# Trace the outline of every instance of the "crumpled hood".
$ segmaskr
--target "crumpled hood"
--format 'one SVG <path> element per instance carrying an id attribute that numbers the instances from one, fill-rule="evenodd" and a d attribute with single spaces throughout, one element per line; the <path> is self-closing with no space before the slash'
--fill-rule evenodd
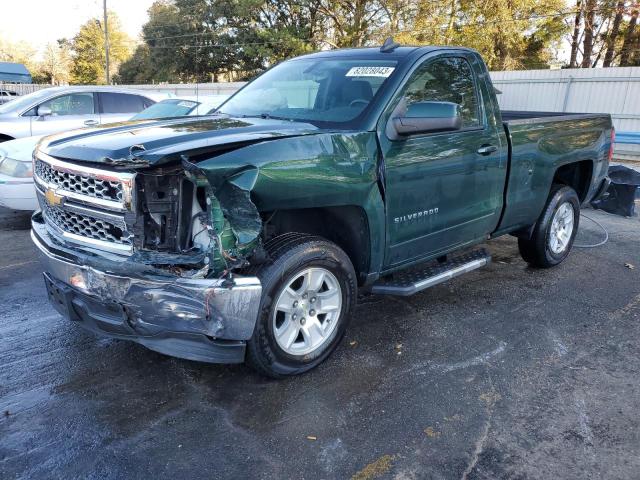
<path id="1" fill-rule="evenodd" d="M 183 155 L 191 156 L 204 154 L 235 145 L 240 145 L 270 139 L 319 133 L 319 129 L 311 124 L 272 119 L 252 118 L 234 118 L 223 116 L 208 116 L 189 119 L 184 118 L 158 121 L 128 122 L 66 132 L 46 137 L 40 145 L 40 151 L 60 159 L 125 166 L 140 167 L 165 163 L 177 160 Z"/>

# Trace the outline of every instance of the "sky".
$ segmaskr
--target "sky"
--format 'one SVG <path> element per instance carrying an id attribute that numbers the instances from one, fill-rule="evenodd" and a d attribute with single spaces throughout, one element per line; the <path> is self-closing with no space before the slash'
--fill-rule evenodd
<path id="1" fill-rule="evenodd" d="M 0 36 L 11 41 L 27 41 L 40 51 L 47 43 L 54 42 L 60 38 L 71 38 L 77 33 L 81 25 L 93 17 L 102 17 L 103 7 L 103 0 L 11 0 L 3 2 L 0 18 Z M 107 0 L 107 8 L 117 14 L 124 30 L 133 38 L 137 39 L 143 25 L 148 19 L 147 10 L 154 0 Z"/>

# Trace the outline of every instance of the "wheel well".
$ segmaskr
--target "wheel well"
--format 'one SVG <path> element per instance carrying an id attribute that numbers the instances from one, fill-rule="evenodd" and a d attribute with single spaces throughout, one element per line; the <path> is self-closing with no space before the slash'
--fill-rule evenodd
<path id="1" fill-rule="evenodd" d="M 362 208 L 355 206 L 339 206 L 318 208 L 283 210 L 263 213 L 263 234 L 266 240 L 280 234 L 291 232 L 307 233 L 320 236 L 337 244 L 349 257 L 356 271 L 360 283 L 364 282 L 369 269 L 370 255 L 370 247 L 369 228 L 366 214 Z"/>
<path id="2" fill-rule="evenodd" d="M 593 162 L 590 160 L 586 160 L 564 165 L 557 169 L 553 178 L 553 183 L 557 183 L 569 186 L 573 188 L 577 193 L 581 203 L 585 201 L 591 181 L 593 169 Z"/>
<path id="3" fill-rule="evenodd" d="M 0 142 L 4 142 L 6 141 L 13 140 L 14 138 L 10 136 L 2 134 L 0 134 Z"/>

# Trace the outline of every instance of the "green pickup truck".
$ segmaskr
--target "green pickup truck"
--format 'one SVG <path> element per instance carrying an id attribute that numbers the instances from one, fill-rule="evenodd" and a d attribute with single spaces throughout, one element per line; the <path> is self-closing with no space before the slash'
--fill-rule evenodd
<path id="1" fill-rule="evenodd" d="M 69 132 L 45 138 L 34 152 L 34 178 L 41 209 L 32 217 L 32 237 L 43 257 L 48 298 L 62 315 L 94 332 L 139 343 L 158 352 L 192 360 L 229 363 L 246 362 L 264 375 L 279 377 L 306 372 L 327 358 L 340 342 L 360 294 L 409 295 L 487 264 L 491 256 L 477 245 L 505 233 L 517 237 L 521 254 L 530 265 L 544 268 L 560 264 L 569 254 L 579 223 L 581 205 L 598 197 L 608 188 L 607 169 L 612 153 L 613 130 L 610 115 L 501 112 L 486 66 L 476 51 L 453 47 L 403 47 L 387 41 L 382 47 L 318 52 L 281 63 L 253 80 L 209 116 L 134 122 Z"/>

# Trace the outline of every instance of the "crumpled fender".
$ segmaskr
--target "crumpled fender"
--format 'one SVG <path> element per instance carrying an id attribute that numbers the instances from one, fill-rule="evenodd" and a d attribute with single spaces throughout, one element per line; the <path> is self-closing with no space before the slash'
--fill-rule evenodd
<path id="1" fill-rule="evenodd" d="M 262 221 L 258 210 L 251 200 L 250 191 L 255 183 L 256 173 L 252 171 L 241 171 L 229 177 L 217 179 L 213 182 L 209 181 L 205 172 L 197 165 L 189 161 L 188 157 L 182 156 L 182 162 L 187 176 L 198 186 L 204 187 L 207 195 L 207 210 L 204 214 L 204 220 L 211 240 L 208 259 L 214 273 L 225 272 L 248 264 L 247 257 L 258 247 L 262 225 Z"/>
<path id="2" fill-rule="evenodd" d="M 328 133 L 276 139 L 253 144 L 205 159 L 199 159 L 197 164 L 187 161 L 186 167 L 202 181 L 205 177 L 213 200 L 218 201 L 235 237 L 235 251 L 247 258 L 257 249 L 262 226 L 260 212 L 280 210 L 340 206 L 359 206 L 365 211 L 370 229 L 372 261 L 374 268 L 381 264 L 382 249 L 380 243 L 384 241 L 384 206 L 377 183 L 379 154 L 375 133 L 371 132 Z"/>

